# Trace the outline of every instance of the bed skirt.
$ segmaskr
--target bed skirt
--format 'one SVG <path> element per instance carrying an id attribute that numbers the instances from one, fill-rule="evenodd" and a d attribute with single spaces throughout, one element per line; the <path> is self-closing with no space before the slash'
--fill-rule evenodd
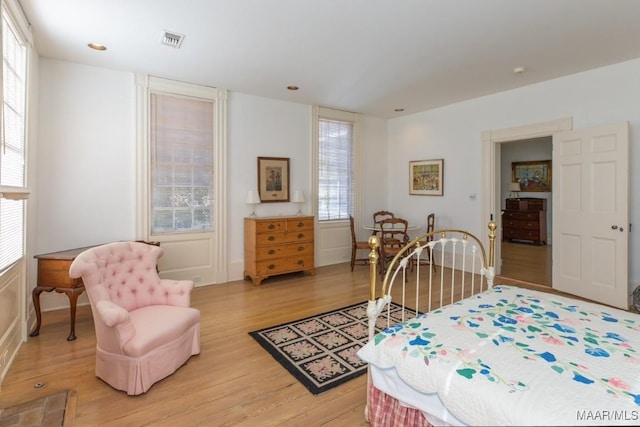
<path id="1" fill-rule="evenodd" d="M 396 399 L 377 389 L 371 382 L 369 385 L 369 401 L 367 406 L 368 414 L 368 420 L 372 427 L 395 427 L 399 426 L 408 427 L 434 427 L 427 420 L 422 411 L 403 405 Z"/>

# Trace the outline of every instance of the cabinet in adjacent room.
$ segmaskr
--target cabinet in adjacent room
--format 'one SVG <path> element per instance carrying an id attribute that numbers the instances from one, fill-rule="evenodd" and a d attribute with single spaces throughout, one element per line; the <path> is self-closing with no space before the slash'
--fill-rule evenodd
<path id="1" fill-rule="evenodd" d="M 245 260 L 244 279 L 251 279 L 254 285 L 260 285 L 263 280 L 271 276 L 287 273 L 302 271 L 306 271 L 313 275 L 315 274 L 314 257 L 314 216 L 285 216 L 281 217 L 244 217 L 244 230 L 245 234 L 244 245 Z"/>
<path id="2" fill-rule="evenodd" d="M 547 243 L 546 206 L 547 200 L 540 198 L 513 198 L 506 200 L 506 208 L 503 212 L 502 219 L 502 223 L 503 239 L 511 241 L 530 241 L 539 245 Z"/>

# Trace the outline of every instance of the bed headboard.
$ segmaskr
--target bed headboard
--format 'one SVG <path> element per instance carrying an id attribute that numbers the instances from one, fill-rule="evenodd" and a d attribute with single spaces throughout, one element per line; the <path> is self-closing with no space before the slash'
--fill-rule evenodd
<path id="1" fill-rule="evenodd" d="M 494 252 L 496 223 L 492 220 L 488 225 L 489 247 L 487 251 L 480 239 L 467 231 L 456 229 L 442 229 L 420 235 L 404 246 L 401 252 L 388 262 L 378 291 L 378 283 L 380 259 L 380 239 L 376 235 L 369 237 L 370 255 L 370 282 L 369 303 L 370 318 L 377 317 L 385 306 L 392 300 L 401 305 L 404 313 L 406 306 L 415 312 L 426 312 L 486 290 L 492 287 L 495 275 L 494 264 Z M 370 339 L 373 332 L 370 324 Z"/>

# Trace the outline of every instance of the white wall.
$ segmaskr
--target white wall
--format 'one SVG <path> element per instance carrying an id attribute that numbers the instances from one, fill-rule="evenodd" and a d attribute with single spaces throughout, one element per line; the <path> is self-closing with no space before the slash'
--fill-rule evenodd
<path id="1" fill-rule="evenodd" d="M 36 264 L 33 255 L 98 244 L 118 240 L 133 239 L 135 235 L 135 87 L 133 74 L 42 58 L 40 62 L 38 135 L 37 144 L 37 166 L 35 187 L 37 191 L 35 247 L 28 247 L 30 287 L 35 286 Z M 53 307 L 68 306 L 68 298 L 63 294 L 48 293 L 40 295 L 43 310 Z M 83 295 L 80 303 L 87 301 Z"/>
<path id="2" fill-rule="evenodd" d="M 244 263 L 244 217 L 250 214 L 252 209 L 245 201 L 248 190 L 257 189 L 257 157 L 288 157 L 290 161 L 290 197 L 296 189 L 304 191 L 306 201 L 301 208 L 304 214 L 311 214 L 310 209 L 311 172 L 309 166 L 311 162 L 311 108 L 306 105 L 280 101 L 233 92 L 229 94 L 228 109 L 228 227 L 228 256 L 230 281 L 242 278 Z M 280 202 L 259 204 L 256 209 L 257 216 L 292 215 L 298 211 L 298 204 Z"/>
<path id="3" fill-rule="evenodd" d="M 360 218 L 355 218 L 357 228 L 357 239 L 366 240 L 370 235 L 372 231 L 364 230 L 361 226 L 373 223 L 373 212 L 389 209 L 387 194 L 389 190 L 388 173 L 388 163 L 386 159 L 388 151 L 387 144 L 388 139 L 387 128 L 387 120 L 370 116 L 362 118 L 361 127 L 360 163 L 361 183 Z"/>
<path id="4" fill-rule="evenodd" d="M 30 287 L 35 286 L 36 264 L 33 255 L 135 237 L 136 178 L 135 173 L 135 77 L 133 73 L 110 70 L 50 59 L 42 58 L 40 69 L 40 94 L 37 151 L 37 199 L 36 218 L 30 230 L 37 230 L 37 237 L 28 249 L 30 261 Z M 263 98 L 231 91 L 228 102 L 228 182 L 228 268 L 230 280 L 241 279 L 244 265 L 243 242 L 243 218 L 252 211 L 245 201 L 247 191 L 257 188 L 257 156 L 290 157 L 290 190 L 304 190 L 306 201 L 302 207 L 304 213 L 311 214 L 311 106 Z M 366 179 L 362 186 L 365 223 L 373 210 L 385 203 L 384 154 L 386 139 L 386 120 L 366 117 L 362 121 L 363 160 L 361 166 Z M 298 205 L 291 203 L 265 203 L 257 207 L 258 216 L 296 214 Z M 69 306 L 65 295 L 41 294 L 42 310 Z M 87 302 L 83 295 L 79 303 Z"/>
<path id="5" fill-rule="evenodd" d="M 629 120 L 631 128 L 631 165 L 638 164 L 640 152 L 637 148 L 640 104 L 640 60 L 633 61 L 388 121 L 365 116 L 362 123 L 362 175 L 361 224 L 366 223 L 374 210 L 385 208 L 426 227 L 426 213 L 436 212 L 438 226 L 454 226 L 468 229 L 479 235 L 486 233 L 481 214 L 481 131 L 506 128 L 571 116 L 576 129 Z M 38 140 L 36 247 L 27 249 L 30 255 L 115 240 L 133 238 L 135 233 L 135 90 L 133 73 L 115 71 L 42 58 L 40 65 L 40 98 Z M 311 115 L 309 106 L 230 92 L 228 110 L 229 275 L 232 280 L 240 277 L 243 263 L 243 217 L 251 212 L 244 201 L 248 190 L 257 186 L 257 156 L 289 157 L 291 162 L 291 188 L 304 190 L 308 199 L 311 180 Z M 444 158 L 444 197 L 408 196 L 408 170 L 409 160 Z M 633 194 L 640 184 L 640 170 L 631 168 L 631 223 L 640 224 L 640 198 Z M 287 203 L 260 204 L 259 215 L 295 213 L 298 207 Z M 65 296 L 43 294 L 43 307 L 68 306 Z M 630 260 L 638 253 L 640 242 L 637 231 L 631 233 Z M 640 267 L 631 263 L 631 279 L 640 279 Z M 303 207 L 304 213 L 311 213 L 308 200 Z M 31 273 L 35 264 L 31 258 Z"/>
<path id="6" fill-rule="evenodd" d="M 582 129 L 626 121 L 630 122 L 630 223 L 640 225 L 640 199 L 638 192 L 640 181 L 640 168 L 635 167 L 640 161 L 640 115 L 640 59 L 627 62 L 492 95 L 389 121 L 389 155 L 388 174 L 390 182 L 389 203 L 393 210 L 402 212 L 412 222 L 420 222 L 427 211 L 434 211 L 438 216 L 438 226 L 454 225 L 460 228 L 466 228 L 479 235 L 486 235 L 486 225 L 481 223 L 482 218 L 480 198 L 481 184 L 481 131 L 502 129 L 568 117 L 573 117 L 573 129 Z M 444 197 L 409 196 L 407 188 L 408 160 L 444 158 Z M 640 254 L 640 226 L 636 225 L 630 235 L 630 282 L 635 283 L 640 280 L 640 264 L 633 262 Z M 470 200 L 470 194 L 478 194 L 477 200 Z"/>

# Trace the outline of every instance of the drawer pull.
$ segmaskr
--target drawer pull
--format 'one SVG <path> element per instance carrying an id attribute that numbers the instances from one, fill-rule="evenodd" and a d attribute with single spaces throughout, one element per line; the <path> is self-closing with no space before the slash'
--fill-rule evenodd
<path id="1" fill-rule="evenodd" d="M 304 223 L 303 222 L 299 222 L 297 226 L 300 228 L 304 226 Z"/>
<path id="2" fill-rule="evenodd" d="M 302 233 L 301 233 L 297 235 L 298 239 L 301 239 L 305 237 L 306 236 Z"/>
<path id="3" fill-rule="evenodd" d="M 271 230 L 276 228 L 275 224 L 271 223 L 270 225 L 269 223 L 268 229 L 270 229 Z"/>
<path id="4" fill-rule="evenodd" d="M 303 246 L 299 246 L 297 250 L 299 251 L 297 252 L 301 252 L 304 251 L 305 248 Z"/>
<path id="5" fill-rule="evenodd" d="M 274 241 L 275 240 L 275 236 L 271 235 L 268 237 L 269 242 L 270 241 Z"/>
<path id="6" fill-rule="evenodd" d="M 297 263 L 298 265 L 302 266 L 304 265 L 304 261 L 302 260 L 298 260 Z"/>
<path id="7" fill-rule="evenodd" d="M 267 268 L 271 270 L 275 269 L 276 266 L 274 264 L 270 264 Z"/>
<path id="8" fill-rule="evenodd" d="M 276 252 L 276 250 L 272 249 L 267 252 L 271 255 L 275 254 Z"/>

